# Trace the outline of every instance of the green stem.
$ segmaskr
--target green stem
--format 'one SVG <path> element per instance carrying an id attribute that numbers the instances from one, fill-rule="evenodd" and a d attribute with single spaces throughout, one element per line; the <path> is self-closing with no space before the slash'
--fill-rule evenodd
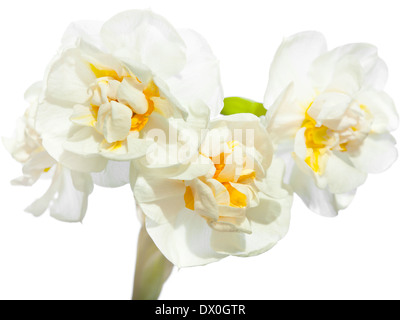
<path id="1" fill-rule="evenodd" d="M 134 288 L 132 298 L 132 300 L 157 300 L 165 282 L 171 274 L 174 265 L 164 257 L 148 234 L 144 226 L 141 227 L 138 239 L 137 256 L 134 281 Z"/>

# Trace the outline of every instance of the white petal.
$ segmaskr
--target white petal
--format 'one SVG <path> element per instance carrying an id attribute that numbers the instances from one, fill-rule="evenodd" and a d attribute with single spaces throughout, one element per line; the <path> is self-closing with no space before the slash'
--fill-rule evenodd
<path id="1" fill-rule="evenodd" d="M 127 139 L 128 145 L 128 152 L 131 160 L 132 159 L 137 159 L 147 154 L 148 150 L 154 143 L 154 141 L 143 139 L 139 139 L 134 137 L 134 134 L 130 134 Z"/>
<path id="2" fill-rule="evenodd" d="M 337 64 L 345 58 L 346 59 L 350 58 L 358 61 L 365 72 L 367 72 L 373 68 L 376 63 L 377 55 L 376 47 L 368 44 L 358 43 L 348 44 L 334 49 L 322 55 L 315 60 L 310 69 L 310 77 L 312 78 L 315 85 L 320 91 L 324 90 L 329 84 L 337 68 Z"/>
<path id="3" fill-rule="evenodd" d="M 219 216 L 218 210 L 218 206 L 215 199 L 211 188 L 206 184 L 199 179 L 194 179 L 190 185 L 192 189 L 193 194 L 194 198 L 194 204 L 195 212 L 205 217 L 208 217 L 214 220 L 217 220 Z"/>
<path id="4" fill-rule="evenodd" d="M 176 197 L 181 197 L 183 201 L 184 194 L 186 190 L 185 184 L 181 181 L 165 179 L 161 179 L 153 177 L 148 177 L 140 176 L 132 182 L 132 188 L 135 197 L 140 204 Z"/>
<path id="5" fill-rule="evenodd" d="M 99 155 L 95 155 L 87 157 L 70 152 L 64 151 L 60 157 L 60 163 L 67 168 L 76 171 L 81 172 L 85 172 L 90 173 L 103 171 L 106 166 L 107 160 Z"/>
<path id="6" fill-rule="evenodd" d="M 268 105 L 267 99 L 264 104 L 268 111 L 265 117 L 265 123 L 268 131 L 274 143 L 279 143 L 286 139 L 291 139 L 296 133 L 301 126 L 305 116 L 305 108 L 298 104 L 294 100 L 294 86 L 291 82 L 284 91 L 280 94 L 272 105 Z"/>
<path id="7" fill-rule="evenodd" d="M 44 101 L 38 105 L 36 120 L 36 128 L 43 140 L 43 146 L 54 159 L 58 160 L 63 152 L 63 144 L 66 140 L 70 129 L 70 118 L 73 113 L 73 109 Z"/>
<path id="8" fill-rule="evenodd" d="M 224 128 L 227 136 L 222 135 L 219 139 L 224 138 L 226 143 L 235 140 L 240 142 L 249 149 L 254 148 L 260 153 L 263 162 L 262 164 L 264 168 L 268 168 L 271 163 L 273 155 L 273 145 L 270 137 L 264 126 L 262 126 L 259 118 L 252 114 L 246 114 L 236 114 L 213 119 L 210 123 L 209 128 L 210 130 L 215 129 Z M 209 134 L 211 141 L 214 139 L 212 131 Z M 215 153 L 213 154 L 217 155 L 220 153 Z"/>
<path id="9" fill-rule="evenodd" d="M 24 95 L 24 99 L 31 104 L 36 104 L 40 98 L 43 92 L 43 82 L 41 81 L 33 84 L 27 89 Z"/>
<path id="10" fill-rule="evenodd" d="M 363 84 L 365 88 L 372 88 L 376 90 L 383 90 L 384 87 L 387 81 L 388 75 L 388 68 L 386 64 L 382 59 L 378 58 L 375 62 L 369 69 L 366 73 L 364 77 L 364 84 Z"/>
<path id="11" fill-rule="evenodd" d="M 235 232 L 224 232 L 213 231 L 212 240 L 212 246 L 217 252 L 242 256 L 250 256 L 260 254 L 270 249 L 280 240 L 285 236 L 289 228 L 290 216 L 290 210 L 293 198 L 289 196 L 283 199 L 277 200 L 266 197 L 260 194 L 260 205 L 254 208 L 247 209 L 247 215 L 250 221 L 252 234 L 239 234 Z"/>
<path id="12" fill-rule="evenodd" d="M 199 100 L 205 103 L 204 108 L 211 110 L 211 117 L 219 116 L 223 106 L 223 91 L 220 79 L 219 62 L 213 54 L 208 44 L 204 38 L 192 30 L 180 30 L 179 32 L 183 39 L 186 45 L 187 62 L 184 69 L 180 72 L 178 76 L 168 79 L 168 86 L 175 97 L 184 105 L 190 105 L 194 100 Z"/>
<path id="13" fill-rule="evenodd" d="M 46 169 L 52 167 L 56 162 L 47 152 L 43 150 L 44 151 L 32 154 L 28 162 L 26 162 L 23 168 L 23 172 L 24 174 L 28 174 L 35 171 L 39 171 L 43 172 L 45 168 Z"/>
<path id="14" fill-rule="evenodd" d="M 97 155 L 99 152 L 99 147 L 104 138 L 92 127 L 82 127 L 78 126 L 73 129 L 70 134 L 70 138 L 62 146 L 68 151 L 81 155 L 86 156 Z"/>
<path id="15" fill-rule="evenodd" d="M 61 175 L 61 180 L 60 184 L 58 188 L 56 197 L 54 198 L 50 207 L 50 214 L 52 217 L 65 222 L 81 222 L 83 219 L 86 213 L 88 202 L 88 197 L 92 189 L 90 186 L 91 182 L 90 175 L 85 175 L 86 179 L 90 179 L 84 184 L 87 184 L 86 189 L 88 189 L 87 192 L 82 192 L 77 190 L 74 185 L 70 170 L 63 168 Z"/>
<path id="16" fill-rule="evenodd" d="M 258 188 L 265 194 L 271 197 L 278 198 L 282 198 L 287 196 L 288 192 L 283 185 L 283 178 L 285 170 L 285 165 L 283 160 L 274 157 L 270 167 L 268 169 L 267 173 L 266 178 L 259 182 L 256 179 L 255 183 Z"/>
<path id="17" fill-rule="evenodd" d="M 383 133 L 394 130 L 398 127 L 399 121 L 399 116 L 395 105 L 393 101 L 386 93 L 371 90 L 369 91 L 364 91 L 359 94 L 356 99 L 360 104 L 365 106 L 373 116 L 373 121 L 371 129 L 377 133 Z"/>
<path id="18" fill-rule="evenodd" d="M 306 158 L 307 154 L 307 149 L 304 135 L 306 128 L 301 128 L 297 133 L 295 137 L 294 148 L 294 152 L 297 156 L 299 159 L 303 160 Z"/>
<path id="19" fill-rule="evenodd" d="M 173 107 L 174 113 L 175 111 L 175 116 L 180 115 L 178 114 L 185 116 L 187 115 L 187 107 L 180 102 L 171 91 L 169 86 L 167 82 L 162 78 L 156 75 L 154 75 L 153 80 L 154 84 L 158 87 L 160 93 L 160 97 L 161 97 L 168 100 L 168 101 Z"/>
<path id="20" fill-rule="evenodd" d="M 44 171 L 52 167 L 56 164 L 55 160 L 49 156 L 47 152 L 44 151 L 31 155 L 29 161 L 24 164 L 23 169 L 23 177 L 20 177 L 11 181 L 11 185 L 20 185 L 31 186 L 43 175 Z"/>
<path id="21" fill-rule="evenodd" d="M 329 128 L 335 130 L 341 130 L 346 129 L 350 126 L 343 119 L 346 112 L 352 104 L 353 100 L 349 95 L 341 93 L 335 92 L 326 92 L 319 95 L 315 100 L 307 112 L 309 116 L 310 116 L 317 121 L 317 125 L 324 125 Z"/>
<path id="22" fill-rule="evenodd" d="M 181 70 L 185 63 L 185 57 L 184 44 L 178 33 L 164 18 L 149 11 L 132 10 L 121 13 L 108 20 L 103 26 L 101 33 L 102 38 L 104 42 L 113 54 L 128 61 L 135 60 L 147 66 L 155 73 L 163 77 L 175 74 Z"/>
<path id="23" fill-rule="evenodd" d="M 183 164 L 177 166 L 178 171 L 173 174 L 173 177 L 170 173 L 170 178 L 178 180 L 192 180 L 198 177 L 210 175 L 208 174 L 213 174 L 215 168 L 210 159 L 206 158 L 201 155 L 199 155 L 196 159 L 188 163 L 187 165 Z"/>
<path id="24" fill-rule="evenodd" d="M 153 144 L 146 154 L 146 160 L 149 167 L 156 168 L 164 168 L 182 164 L 188 164 L 191 160 L 195 158 L 198 153 L 198 146 L 200 142 L 199 133 L 187 126 L 187 124 L 181 119 L 167 119 L 157 113 L 153 112 L 148 122 L 141 132 L 140 132 L 144 140 L 153 141 Z"/>
<path id="25" fill-rule="evenodd" d="M 314 179 L 310 176 L 301 171 L 297 166 L 294 166 L 292 172 L 290 184 L 294 191 L 303 201 L 308 208 L 314 212 L 323 216 L 332 217 L 336 216 L 338 214 L 338 210 L 335 205 L 334 195 L 327 190 L 318 188 L 315 183 Z"/>
<path id="26" fill-rule="evenodd" d="M 177 118 L 181 118 L 182 116 L 182 112 L 167 98 L 165 97 L 152 97 L 151 100 L 153 101 L 154 105 L 154 112 L 156 112 L 166 118 L 173 118 L 171 117 Z"/>
<path id="27" fill-rule="evenodd" d="M 209 158 L 219 157 L 224 150 L 225 142 L 232 141 L 233 139 L 232 135 L 228 128 L 223 124 L 215 128 L 211 128 L 211 124 L 203 141 L 201 147 L 201 154 Z"/>
<path id="28" fill-rule="evenodd" d="M 226 182 L 235 181 L 238 179 L 242 172 L 243 168 L 243 162 L 242 165 L 235 163 L 235 160 L 239 161 L 241 160 L 234 159 L 233 155 L 232 154 L 227 156 L 224 160 L 225 165 L 224 165 L 223 169 L 218 176 L 218 179 L 222 182 Z"/>
<path id="29" fill-rule="evenodd" d="M 71 177 L 73 184 L 74 189 L 76 189 L 76 190 L 87 194 L 91 194 L 93 190 L 93 182 L 90 174 L 73 171 L 70 171 Z"/>
<path id="30" fill-rule="evenodd" d="M 342 210 L 348 207 L 352 201 L 356 193 L 357 189 L 355 189 L 347 193 L 341 194 L 334 194 L 335 206 L 337 209 L 338 210 Z"/>
<path id="31" fill-rule="evenodd" d="M 292 82 L 294 83 L 295 96 L 302 102 L 310 101 L 314 94 L 309 82 L 308 73 L 311 64 L 316 58 L 326 51 L 326 43 L 324 38 L 320 33 L 314 32 L 303 32 L 294 35 L 284 40 L 278 49 L 270 68 L 268 87 L 265 96 L 266 107 L 272 105 L 277 98 L 286 87 Z"/>
<path id="32" fill-rule="evenodd" d="M 107 142 L 112 143 L 117 141 L 121 141 L 125 140 L 128 135 L 130 131 L 131 125 L 132 110 L 123 104 L 111 100 L 111 108 L 110 112 L 106 117 L 104 122 L 103 133 L 105 138 Z"/>
<path id="33" fill-rule="evenodd" d="M 43 146 L 50 155 L 53 158 L 65 166 L 73 170 L 87 172 L 95 172 L 102 171 L 105 167 L 107 160 L 95 155 L 88 157 L 83 157 L 65 150 L 64 145 L 69 135 L 71 127 L 70 118 L 73 112 L 73 109 L 44 101 L 38 107 L 38 111 L 36 120 L 37 130 L 41 134 Z M 88 153 L 81 149 L 83 148 L 78 148 L 79 152 Z"/>
<path id="34" fill-rule="evenodd" d="M 247 216 L 249 220 L 262 224 L 267 225 L 273 223 L 277 219 L 278 219 L 282 211 L 281 201 L 277 199 L 272 198 L 264 194 L 260 194 L 260 205 L 248 211 Z M 291 197 L 287 196 L 287 200 Z"/>
<path id="35" fill-rule="evenodd" d="M 225 232 L 221 231 L 213 230 L 211 238 L 211 245 L 215 251 L 221 254 L 233 255 L 243 253 L 246 249 L 246 241 L 245 234 L 238 232 Z"/>
<path id="36" fill-rule="evenodd" d="M 362 85 L 363 77 L 364 76 L 362 67 L 358 59 L 352 56 L 346 56 L 341 59 L 335 66 L 335 70 L 329 83 L 325 89 L 327 91 L 339 92 L 346 93 L 350 95 L 353 95 L 359 91 Z"/>
<path id="37" fill-rule="evenodd" d="M 2 137 L 2 142 L 6 150 L 12 155 L 16 152 L 17 148 L 17 144 L 18 138 L 16 137 L 20 136 L 20 134 L 18 128 L 20 127 L 17 123 L 17 131 L 15 135 L 15 138 L 12 138 Z M 22 162 L 26 161 L 29 157 L 29 155 L 24 150 L 20 157 L 17 154 L 17 157 L 13 156 L 18 162 Z"/>
<path id="38" fill-rule="evenodd" d="M 90 98 L 89 85 L 96 79 L 88 64 L 83 61 L 78 49 L 70 49 L 61 54 L 60 58 L 54 62 L 49 71 L 46 86 L 46 95 L 47 99 L 54 99 L 57 101 L 63 101 L 75 104 L 78 103 L 85 103 Z"/>
<path id="39" fill-rule="evenodd" d="M 49 188 L 42 197 L 36 200 L 29 206 L 25 209 L 25 211 L 31 213 L 35 216 L 39 216 L 43 214 L 49 207 L 51 202 L 58 191 L 61 185 L 62 181 L 62 170 L 63 170 L 61 166 L 57 166 L 57 168 L 52 179 L 52 180 L 51 184 Z"/>
<path id="40" fill-rule="evenodd" d="M 167 178 L 177 180 L 192 180 L 201 176 L 210 175 L 214 175 L 215 169 L 214 165 L 210 159 L 200 155 L 189 163 L 181 163 L 164 166 L 157 167 L 150 165 L 144 158 L 139 161 L 135 161 L 134 165 L 138 167 L 143 175 L 149 176 L 153 176 L 161 178 Z"/>
<path id="41" fill-rule="evenodd" d="M 151 219 L 154 223 L 161 224 L 168 224 L 172 223 L 175 216 L 181 211 L 185 209 L 190 210 L 185 208 L 184 195 L 180 193 L 178 194 L 174 194 L 167 198 L 164 198 L 153 201 L 137 203 L 140 206 L 147 218 Z"/>
<path id="42" fill-rule="evenodd" d="M 220 206 L 229 206 L 230 204 L 230 197 L 229 193 L 225 187 L 225 186 L 221 184 L 218 180 L 214 179 L 208 179 L 206 182 L 207 184 L 211 189 L 213 191 L 214 197 L 219 207 Z"/>
<path id="43" fill-rule="evenodd" d="M 341 158 L 339 153 L 334 152 L 328 159 L 325 170 L 324 175 L 327 179 L 329 191 L 333 193 L 345 193 L 353 190 L 364 183 L 367 177 L 366 173 L 362 172 L 355 168 L 345 160 Z"/>
<path id="44" fill-rule="evenodd" d="M 146 97 L 143 92 L 134 87 L 127 79 L 124 79 L 119 87 L 117 95 L 119 102 L 129 105 L 135 113 L 140 114 L 145 114 L 148 110 L 148 103 Z"/>
<path id="45" fill-rule="evenodd" d="M 203 265 L 220 260 L 227 255 L 216 253 L 214 249 L 210 246 L 210 241 L 212 229 L 208 226 L 204 218 L 186 209 L 171 215 L 168 223 L 159 224 L 146 217 L 146 227 L 149 234 L 159 249 L 166 257 L 170 261 L 179 268 L 192 266 Z"/>
<path id="46" fill-rule="evenodd" d="M 63 45 L 66 47 L 72 47 L 76 46 L 78 41 L 82 39 L 84 41 L 102 50 L 102 42 L 100 36 L 100 31 L 103 23 L 98 21 L 77 21 L 70 24 L 64 34 L 62 40 Z"/>
<path id="47" fill-rule="evenodd" d="M 328 183 L 326 175 L 321 175 L 318 173 L 314 172 L 312 168 L 305 162 L 305 156 L 301 157 L 296 153 L 298 152 L 293 152 L 292 155 L 292 159 L 294 160 L 295 164 L 294 166 L 301 170 L 304 173 L 308 176 L 313 178 L 314 182 L 318 188 L 323 189 L 325 189 Z M 326 154 L 321 155 L 319 159 L 319 164 L 323 169 L 324 172 L 325 170 L 327 160 L 330 155 L 330 153 L 326 153 Z"/>
<path id="48" fill-rule="evenodd" d="M 350 160 L 356 168 L 364 172 L 371 173 L 379 173 L 384 171 L 390 167 L 394 163 L 397 158 L 398 154 L 397 150 L 395 146 L 396 142 L 393 137 L 389 134 L 369 134 L 367 138 L 363 142 L 361 146 L 353 153 L 349 153 Z"/>
<path id="49" fill-rule="evenodd" d="M 209 110 L 205 104 L 201 101 L 200 100 L 196 100 L 191 103 L 188 107 L 189 111 L 188 112 L 188 116 L 186 120 L 188 124 L 191 128 L 199 130 L 206 129 L 210 118 L 210 114 Z"/>
<path id="50" fill-rule="evenodd" d="M 11 185 L 20 186 L 31 186 L 36 183 L 39 179 L 41 175 L 41 173 L 33 173 L 29 175 L 24 175 L 11 180 Z"/>
<path id="51" fill-rule="evenodd" d="M 234 218 L 225 216 L 221 216 L 217 221 L 209 221 L 210 227 L 217 231 L 230 233 L 237 232 L 249 234 L 253 233 L 252 232 L 251 225 L 246 217 Z M 235 214 L 239 212 L 244 212 L 240 215 L 244 215 L 245 209 L 243 208 L 229 208 L 229 212 L 235 212 Z"/>
<path id="52" fill-rule="evenodd" d="M 79 125 L 88 126 L 92 126 L 95 124 L 96 120 L 93 115 L 89 108 L 87 106 L 79 105 L 81 104 L 76 104 L 73 108 L 73 112 L 70 118 L 71 122 L 72 122 Z"/>
<path id="53" fill-rule="evenodd" d="M 107 165 L 104 171 L 97 173 L 92 173 L 93 182 L 97 185 L 105 187 L 113 188 L 122 186 L 129 183 L 129 174 L 130 162 L 126 161 L 111 161 L 111 160 L 107 162 Z"/>

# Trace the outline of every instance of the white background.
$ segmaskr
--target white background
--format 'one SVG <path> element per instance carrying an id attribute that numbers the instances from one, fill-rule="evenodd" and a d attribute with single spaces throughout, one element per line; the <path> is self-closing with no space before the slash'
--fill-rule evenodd
<path id="1" fill-rule="evenodd" d="M 41 79 L 46 66 L 56 51 L 65 27 L 74 20 L 104 20 L 121 11 L 136 8 L 149 8 L 165 17 L 175 26 L 195 29 L 207 39 L 220 61 L 225 96 L 242 96 L 262 101 L 268 78 L 268 69 L 274 53 L 283 37 L 305 30 L 318 30 L 325 34 L 330 48 L 351 42 L 368 42 L 376 45 L 390 72 L 387 91 L 400 106 L 400 23 L 396 1 L 260 1 L 205 1 L 86 0 L 52 1 L 7 1 L 0 13 L 1 64 L 0 73 L 0 136 L 12 136 L 16 119 L 23 114 L 26 105 L 23 99 L 24 90 L 32 83 Z M 398 161 L 386 173 L 369 176 L 366 184 L 360 187 L 354 202 L 336 218 L 323 218 L 311 213 L 297 197 L 292 208 L 292 222 L 288 235 L 269 252 L 253 258 L 229 258 L 207 266 L 176 270 L 166 284 L 160 298 L 165 299 L 400 299 L 400 162 Z M 8 181 L 20 175 L 20 167 L 0 146 L 0 299 L 129 299 L 131 295 L 139 223 L 134 212 L 134 202 L 129 187 L 112 190 L 97 187 L 91 197 L 87 216 L 82 224 L 69 224 L 56 221 L 47 215 L 35 218 L 23 212 L 24 208 L 43 191 L 48 181 L 32 188 L 11 187 Z M 394 134 L 400 142 L 399 130 Z"/>

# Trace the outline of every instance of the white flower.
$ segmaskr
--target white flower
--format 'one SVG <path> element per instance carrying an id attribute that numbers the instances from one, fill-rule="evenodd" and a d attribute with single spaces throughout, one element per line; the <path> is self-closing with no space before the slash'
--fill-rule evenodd
<path id="1" fill-rule="evenodd" d="M 340 210 L 346 208 L 354 197 L 357 187 L 364 183 L 368 173 L 378 173 L 388 168 L 397 158 L 394 138 L 388 133 L 398 127 L 398 117 L 393 101 L 383 90 L 387 77 L 387 67 L 378 56 L 376 47 L 368 44 L 348 44 L 327 52 L 324 36 L 315 32 L 304 32 L 285 39 L 279 48 L 271 65 L 269 82 L 265 97 L 265 106 L 268 110 L 266 117 L 267 129 L 278 148 L 278 154 L 286 158 L 288 167 L 288 178 L 293 189 L 303 200 L 310 209 L 322 215 L 333 216 Z"/>
<path id="2" fill-rule="evenodd" d="M 179 136 L 182 130 L 191 131 L 196 136 L 198 129 L 206 127 L 210 114 L 218 114 L 222 106 L 222 92 L 220 84 L 218 64 L 206 42 L 197 34 L 186 29 L 178 33 L 165 19 L 149 11 L 128 11 L 117 15 L 105 23 L 75 23 L 67 31 L 63 39 L 63 44 L 59 54 L 50 65 L 46 74 L 43 100 L 38 107 L 37 128 L 42 137 L 44 146 L 52 157 L 70 169 L 85 172 L 98 172 L 104 170 L 108 162 L 110 172 L 119 165 L 110 165 L 108 160 L 127 161 L 144 157 L 150 148 L 158 147 L 164 149 L 171 144 L 178 149 L 183 143 L 172 141 L 171 132 Z M 166 137 L 166 141 L 156 143 L 154 138 L 160 132 Z M 162 165 L 166 166 L 175 165 L 180 162 L 170 162 L 167 158 Z M 124 181 L 113 181 L 114 185 L 121 185 Z"/>
<path id="3" fill-rule="evenodd" d="M 90 174 L 84 173 L 79 173 L 68 169 L 55 161 L 47 152 L 43 147 L 40 136 L 35 129 L 35 119 L 40 93 L 42 89 L 42 83 L 37 83 L 27 90 L 25 96 L 26 100 L 30 103 L 30 107 L 26 111 L 24 117 L 18 122 L 16 137 L 9 139 L 3 139 L 4 144 L 15 160 L 23 164 L 23 176 L 12 181 L 12 184 L 19 185 L 32 186 L 41 178 L 51 177 L 51 182 L 50 187 L 44 195 L 26 208 L 26 211 L 38 216 L 43 214 L 48 208 L 52 217 L 63 221 L 72 222 L 81 221 L 86 213 L 88 198 L 93 189 L 93 184 Z"/>
<path id="4" fill-rule="evenodd" d="M 145 225 L 150 236 L 160 250 L 171 262 L 179 267 L 202 265 L 221 259 L 229 255 L 244 256 L 256 255 L 269 250 L 285 235 L 288 230 L 292 197 L 282 184 L 284 168 L 283 162 L 273 159 L 273 148 L 267 133 L 256 116 L 249 114 L 238 114 L 213 120 L 197 156 L 184 172 L 168 177 L 142 170 L 140 166 L 134 164 L 131 172 L 133 191 L 138 204 L 145 215 Z"/>

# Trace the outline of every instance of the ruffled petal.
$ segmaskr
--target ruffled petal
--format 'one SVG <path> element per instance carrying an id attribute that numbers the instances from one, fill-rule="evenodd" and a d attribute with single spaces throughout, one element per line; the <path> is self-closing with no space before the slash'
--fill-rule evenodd
<path id="1" fill-rule="evenodd" d="M 356 152 L 349 153 L 349 157 L 354 166 L 361 171 L 368 173 L 379 173 L 384 171 L 390 167 L 394 163 L 397 158 L 398 154 L 397 150 L 395 146 L 396 142 L 394 138 L 389 134 L 374 134 L 372 133 L 365 139 Z"/>
<path id="2" fill-rule="evenodd" d="M 300 106 L 295 102 L 294 91 L 294 84 L 292 82 L 283 90 L 274 103 L 268 108 L 268 102 L 266 99 L 263 104 L 269 109 L 265 117 L 264 122 L 273 142 L 278 144 L 286 139 L 290 139 L 294 136 L 304 120 L 305 108 Z"/>
<path id="3" fill-rule="evenodd" d="M 104 171 L 96 173 L 92 173 L 93 182 L 97 185 L 104 187 L 114 188 L 122 186 L 128 184 L 129 182 L 130 162 L 126 161 L 111 161 L 111 160 L 107 162 L 107 165 Z"/>
<path id="4" fill-rule="evenodd" d="M 175 197 L 181 197 L 183 201 L 183 198 L 186 189 L 185 185 L 182 181 L 163 179 L 159 179 L 155 177 L 144 176 L 140 176 L 133 180 L 132 181 L 132 189 L 135 197 L 140 204 L 145 203 L 157 201 Z"/>
<path id="5" fill-rule="evenodd" d="M 103 26 L 101 32 L 101 36 L 108 49 L 116 56 L 127 62 L 135 62 L 147 66 L 156 74 L 162 77 L 167 77 L 171 75 L 179 73 L 185 65 L 185 45 L 181 38 L 175 29 L 162 17 L 149 11 L 132 10 L 120 13 L 107 21 Z M 162 54 L 163 59 L 160 59 L 160 54 Z"/>
<path id="6" fill-rule="evenodd" d="M 137 114 L 145 114 L 148 110 L 148 103 L 146 97 L 143 92 L 134 87 L 128 80 L 124 79 L 121 83 L 118 89 L 118 94 L 117 92 L 119 102 L 129 105 L 133 110 Z"/>
<path id="7" fill-rule="evenodd" d="M 290 184 L 294 191 L 303 201 L 308 208 L 314 212 L 320 215 L 328 217 L 333 217 L 338 215 L 338 211 L 335 205 L 334 194 L 326 190 L 317 187 L 313 178 L 302 171 L 296 166 L 294 166 L 292 172 L 290 180 Z"/>
<path id="8" fill-rule="evenodd" d="M 70 24 L 67 28 L 62 38 L 62 43 L 65 48 L 71 47 L 75 47 L 79 41 L 83 41 L 101 50 L 105 50 L 101 40 L 100 33 L 103 22 L 95 21 L 77 21 Z"/>
<path id="9" fill-rule="evenodd" d="M 123 104 L 111 100 L 109 113 L 106 115 L 103 128 L 103 133 L 105 138 L 107 142 L 112 143 L 117 141 L 121 141 L 125 140 L 128 135 L 130 131 L 131 125 L 132 110 Z"/>
<path id="10" fill-rule="evenodd" d="M 352 104 L 354 100 L 349 95 L 337 92 L 326 92 L 319 95 L 308 110 L 308 115 L 315 119 L 319 126 L 323 125 L 333 130 L 341 130 L 346 129 L 351 126 L 344 120 L 346 119 L 345 114 Z"/>
<path id="11" fill-rule="evenodd" d="M 290 210 L 292 202 L 292 196 L 279 200 L 273 199 L 261 194 L 260 197 L 260 203 L 257 207 L 248 209 L 247 216 L 251 224 L 251 234 L 247 234 L 235 232 L 222 232 L 213 230 L 211 241 L 212 247 L 219 253 L 243 256 L 250 256 L 260 254 L 270 249 L 280 240 L 285 236 L 289 228 L 290 214 Z"/>
<path id="12" fill-rule="evenodd" d="M 82 104 L 86 102 L 90 97 L 90 93 L 88 89 L 89 85 L 95 80 L 95 76 L 91 70 L 89 64 L 84 62 L 80 54 L 78 49 L 71 49 L 66 51 L 54 62 L 49 70 L 46 83 L 46 98 L 68 103 L 75 104 L 79 103 Z"/>
<path id="13" fill-rule="evenodd" d="M 85 174 L 73 172 L 66 168 L 60 165 L 57 165 L 50 187 L 43 196 L 35 201 L 24 210 L 36 216 L 43 214 L 48 208 L 51 216 L 59 220 L 69 222 L 81 222 L 86 212 L 88 201 L 88 197 L 94 188 L 89 174 Z"/>
<path id="14" fill-rule="evenodd" d="M 281 159 L 274 157 L 270 167 L 268 168 L 266 177 L 261 182 L 255 181 L 256 186 L 265 194 L 271 197 L 276 198 L 282 198 L 288 196 L 288 190 L 283 185 L 283 179 L 285 171 L 285 163 Z"/>
<path id="15" fill-rule="evenodd" d="M 379 133 L 383 133 L 397 129 L 399 122 L 399 116 L 394 103 L 392 99 L 385 93 L 372 90 L 362 91 L 357 95 L 356 99 L 360 105 L 365 105 L 367 112 L 371 113 L 373 117 L 373 122 L 371 126 L 372 131 Z"/>
<path id="16" fill-rule="evenodd" d="M 96 119 L 94 118 L 93 114 L 87 106 L 76 104 L 73 108 L 73 112 L 70 118 L 71 122 L 72 122 L 79 125 L 86 126 L 92 126 L 96 123 Z"/>
<path id="17" fill-rule="evenodd" d="M 76 127 L 71 131 L 69 139 L 65 141 L 63 145 L 64 149 L 73 153 L 84 156 L 90 156 L 95 155 L 99 153 L 99 147 L 104 138 L 92 127 Z"/>
<path id="18" fill-rule="evenodd" d="M 265 96 L 265 103 L 267 108 L 274 103 L 277 98 L 281 93 L 290 83 L 294 82 L 294 94 L 298 101 L 303 102 L 311 101 L 314 95 L 314 92 L 308 77 L 308 73 L 310 66 L 316 58 L 326 51 L 326 41 L 322 34 L 315 32 L 309 31 L 296 34 L 284 40 L 278 49 L 270 68 L 269 79 L 268 85 Z"/>
<path id="19" fill-rule="evenodd" d="M 220 78 L 219 63 L 205 39 L 197 33 L 191 30 L 179 30 L 179 33 L 185 43 L 187 60 L 185 67 L 178 75 L 172 78 L 168 79 L 168 85 L 173 95 L 184 105 L 190 105 L 194 101 L 199 100 L 204 102 L 206 108 L 210 109 L 211 118 L 219 115 L 222 109 L 224 96 Z"/>
<path id="20" fill-rule="evenodd" d="M 327 180 L 328 187 L 330 192 L 335 193 L 346 193 L 351 191 L 355 189 L 364 183 L 367 177 L 367 173 L 361 172 L 358 168 L 354 168 L 351 164 L 346 161 L 344 157 L 340 157 L 339 153 L 334 153 L 330 156 L 329 156 L 324 174 Z"/>
<path id="21" fill-rule="evenodd" d="M 329 51 L 315 59 L 310 68 L 309 74 L 318 90 L 323 91 L 330 83 L 337 69 L 338 64 L 345 59 L 353 59 L 358 62 L 363 69 L 366 75 L 376 67 L 378 57 L 377 54 L 377 50 L 375 46 L 369 44 L 357 43 L 341 46 Z"/>
<path id="22" fill-rule="evenodd" d="M 39 216 L 43 214 L 49 207 L 56 194 L 59 189 L 62 182 L 62 166 L 57 166 L 50 186 L 43 196 L 39 198 L 26 208 L 25 211 L 34 215 L 35 216 Z"/>
<path id="23" fill-rule="evenodd" d="M 160 224 L 146 217 L 146 227 L 149 234 L 157 246 L 167 259 L 179 268 L 184 267 L 203 265 L 220 260 L 227 255 L 221 254 L 215 252 L 210 243 L 212 229 L 206 223 L 205 219 L 187 209 L 184 209 L 169 217 L 169 222 Z"/>
<path id="24" fill-rule="evenodd" d="M 334 196 L 335 206 L 337 210 L 342 210 L 348 207 L 352 201 L 356 193 L 357 189 L 355 189 L 351 191 L 346 193 L 340 194 L 334 194 Z"/>
<path id="25" fill-rule="evenodd" d="M 236 114 L 217 118 L 212 120 L 209 126 L 209 130 L 222 128 L 221 132 L 214 134 L 219 136 L 217 140 L 218 143 L 225 142 L 229 142 L 237 140 L 250 149 L 255 147 L 260 154 L 262 161 L 262 165 L 264 168 L 268 168 L 272 162 L 273 154 L 273 147 L 271 139 L 264 126 L 262 126 L 259 118 L 255 115 L 245 113 L 247 114 Z M 205 142 L 209 145 L 208 150 L 217 150 L 218 152 L 211 155 L 215 156 L 219 155 L 219 152 L 218 148 L 213 145 L 214 143 L 206 138 Z M 209 135 L 213 137 L 214 133 Z"/>
<path id="26" fill-rule="evenodd" d="M 191 182 L 190 186 L 192 190 L 194 197 L 194 208 L 195 212 L 205 217 L 215 220 L 217 220 L 219 216 L 218 207 L 217 203 L 215 199 L 212 191 L 207 184 L 206 184 L 199 179 L 195 179 Z"/>
<path id="27" fill-rule="evenodd" d="M 81 222 L 85 216 L 88 204 L 88 197 L 93 188 L 91 178 L 89 174 L 81 174 L 73 173 L 69 170 L 63 167 L 56 196 L 52 201 L 50 208 L 50 214 L 52 217 L 65 222 Z M 74 187 L 77 186 L 85 191 L 80 191 Z"/>
<path id="28" fill-rule="evenodd" d="M 73 109 L 68 107 L 43 101 L 38 106 L 36 118 L 36 129 L 41 136 L 43 141 L 43 146 L 52 157 L 58 160 L 63 152 L 63 144 L 66 140 L 70 129 L 70 120 L 69 120 L 73 113 Z"/>

